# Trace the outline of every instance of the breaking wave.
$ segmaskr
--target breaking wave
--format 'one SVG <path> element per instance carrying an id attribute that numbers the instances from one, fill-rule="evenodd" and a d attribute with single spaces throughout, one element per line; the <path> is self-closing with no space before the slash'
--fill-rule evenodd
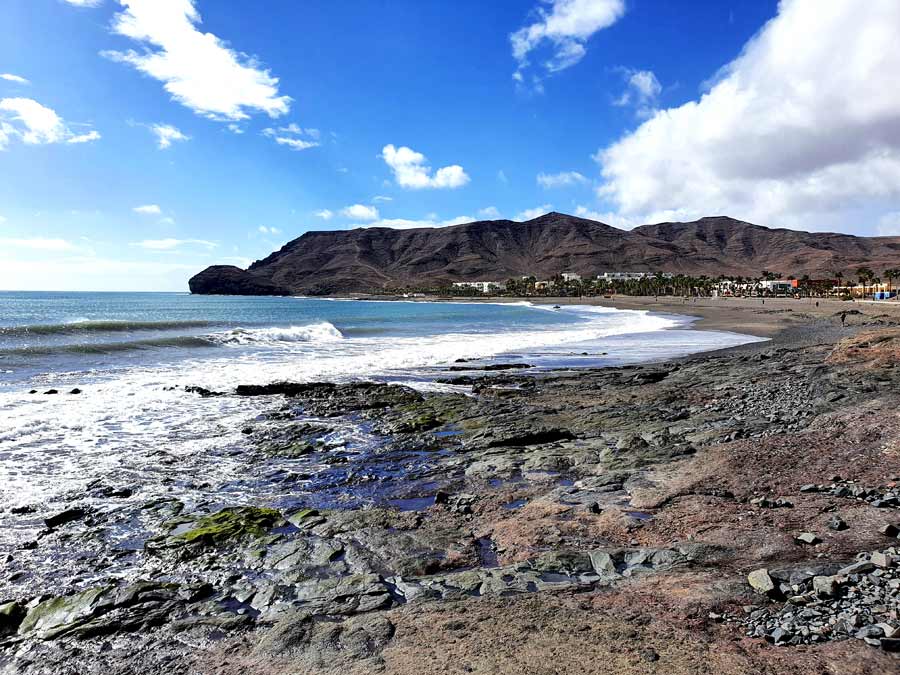
<path id="1" fill-rule="evenodd" d="M 265 344 L 272 344 L 288 342 L 313 343 L 336 342 L 344 338 L 343 334 L 332 324 L 326 321 L 314 324 L 301 326 L 258 328 L 251 329 L 239 328 L 223 333 L 211 336 L 213 340 L 222 344 L 242 345 Z"/>

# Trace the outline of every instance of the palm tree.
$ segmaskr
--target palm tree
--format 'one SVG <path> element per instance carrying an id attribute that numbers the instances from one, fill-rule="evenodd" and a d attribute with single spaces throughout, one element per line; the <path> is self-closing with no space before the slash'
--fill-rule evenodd
<path id="1" fill-rule="evenodd" d="M 888 282 L 888 291 L 890 295 L 892 292 L 892 282 L 893 278 L 900 276 L 900 271 L 896 268 L 889 268 L 884 271 L 884 275 Z"/>
<path id="2" fill-rule="evenodd" d="M 858 268 L 856 272 L 859 282 L 862 287 L 862 295 L 865 296 L 865 290 L 867 282 L 874 278 L 874 272 L 869 268 L 864 266 Z"/>

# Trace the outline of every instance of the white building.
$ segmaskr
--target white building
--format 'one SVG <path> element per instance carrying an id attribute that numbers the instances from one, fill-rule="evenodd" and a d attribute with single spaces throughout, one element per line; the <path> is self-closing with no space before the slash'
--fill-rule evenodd
<path id="1" fill-rule="evenodd" d="M 604 272 L 596 276 L 597 280 L 606 281 L 617 281 L 638 280 L 655 277 L 656 273 L 644 272 Z M 662 273 L 661 277 L 670 278 L 674 275 L 670 273 Z"/>
<path id="2" fill-rule="evenodd" d="M 578 274 L 573 272 L 562 272 L 561 276 L 564 282 L 574 282 L 581 281 L 582 277 Z"/>
<path id="3" fill-rule="evenodd" d="M 469 288 L 474 289 L 484 294 L 494 291 L 502 290 L 505 288 L 505 284 L 501 282 L 487 281 L 476 281 L 472 282 L 453 282 L 453 288 Z"/>

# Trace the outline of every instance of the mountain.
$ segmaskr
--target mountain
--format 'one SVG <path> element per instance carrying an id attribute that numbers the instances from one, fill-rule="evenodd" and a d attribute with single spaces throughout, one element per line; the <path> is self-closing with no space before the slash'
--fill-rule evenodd
<path id="1" fill-rule="evenodd" d="M 758 276 L 763 269 L 797 276 L 826 277 L 840 269 L 849 279 L 857 267 L 865 265 L 879 271 L 885 267 L 900 267 L 900 237 L 867 238 L 835 233 L 813 233 L 763 227 L 726 217 L 711 217 L 692 222 L 645 225 L 626 232 L 599 222 L 558 213 L 550 213 L 529 221 L 482 221 L 440 228 L 395 229 L 385 228 L 308 232 L 244 270 L 231 266 L 212 266 L 189 280 L 191 293 L 265 295 L 302 294 L 334 294 L 414 287 L 431 287 L 455 281 L 504 281 L 511 277 L 532 275 L 542 280 L 568 270 L 588 277 L 603 271 L 658 271 L 689 274 Z"/>

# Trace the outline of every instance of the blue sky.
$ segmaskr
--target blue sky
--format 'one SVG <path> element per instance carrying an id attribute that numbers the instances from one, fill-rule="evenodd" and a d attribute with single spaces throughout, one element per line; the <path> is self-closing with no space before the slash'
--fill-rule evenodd
<path id="1" fill-rule="evenodd" d="M 899 4 L 891 0 L 819 3 L 808 0 L 663 1 L 659 0 L 579 0 L 330 2 L 283 0 L 5 0 L 0 7 L 0 289 L 185 290 L 187 277 L 215 261 L 244 266 L 305 231 L 376 225 L 405 227 L 501 217 L 522 220 L 549 210 L 577 213 L 620 227 L 723 213 L 767 225 L 871 234 L 900 233 L 900 101 L 895 90 L 900 48 L 894 46 Z"/>

